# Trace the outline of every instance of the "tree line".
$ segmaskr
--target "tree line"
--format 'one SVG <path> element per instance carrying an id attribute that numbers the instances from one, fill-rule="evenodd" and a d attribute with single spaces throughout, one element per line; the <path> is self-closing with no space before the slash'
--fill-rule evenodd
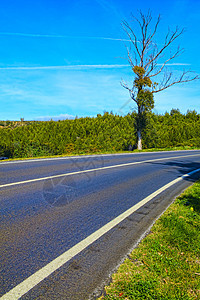
<path id="1" fill-rule="evenodd" d="M 0 127 L 0 156 L 11 158 L 44 156 L 68 154 L 76 154 L 106 152 L 123 151 L 133 150 L 137 148 L 137 113 L 134 112 L 125 116 L 116 115 L 106 112 L 102 115 L 98 114 L 97 117 L 91 117 L 77 118 L 72 120 L 54 121 L 42 121 L 24 122 L 20 125 L 16 126 L 9 126 L 9 122 Z M 170 113 L 166 113 L 162 115 L 149 112 L 144 129 L 143 135 L 143 148 L 166 148 L 183 146 L 196 147 L 200 147 L 200 115 L 195 111 L 189 111 L 185 114 L 180 113 L 179 109 L 172 109 Z"/>

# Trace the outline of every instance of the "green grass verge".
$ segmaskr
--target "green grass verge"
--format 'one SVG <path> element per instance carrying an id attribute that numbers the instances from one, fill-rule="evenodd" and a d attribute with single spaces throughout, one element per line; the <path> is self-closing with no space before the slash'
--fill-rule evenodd
<path id="1" fill-rule="evenodd" d="M 180 300 L 195 299 L 200 299 L 200 181 L 199 181 L 189 188 L 180 196 L 176 200 L 156 222 L 151 229 L 151 233 L 144 239 L 119 268 L 116 274 L 113 275 L 111 284 L 105 288 L 106 295 L 99 298 L 104 300 L 117 299 L 150 299 L 169 300 L 176 299 Z"/>
<path id="2" fill-rule="evenodd" d="M 30 157 L 12 158 L 10 158 L 5 160 L 1 160 L 3 161 L 22 160 L 31 160 L 36 159 L 51 158 L 68 157 L 78 156 L 93 155 L 111 154 L 124 153 L 134 153 L 131 151 L 102 151 L 100 152 L 90 152 L 72 153 L 68 154 L 54 155 L 38 156 Z M 1 164 L 1 161 L 0 162 Z"/>
<path id="3" fill-rule="evenodd" d="M 162 148 L 155 148 L 139 150 L 136 149 L 132 151 L 109 151 L 93 152 L 89 153 L 91 152 L 72 153 L 68 154 L 56 155 L 42 156 L 34 157 L 14 158 L 6 159 L 6 161 L 19 160 L 39 159 L 42 158 L 48 158 L 67 157 L 74 156 L 93 155 L 112 154 L 128 153 L 132 153 L 149 152 L 170 151 L 189 150 L 199 150 L 200 148 L 195 147 L 183 146 L 185 147 L 180 147 Z M 5 161 L 4 160 L 0 160 L 0 162 L 1 164 L 1 161 Z"/>

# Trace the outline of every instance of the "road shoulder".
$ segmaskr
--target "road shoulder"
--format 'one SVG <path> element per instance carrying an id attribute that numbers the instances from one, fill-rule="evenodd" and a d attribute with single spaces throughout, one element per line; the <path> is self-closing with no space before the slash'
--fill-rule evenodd
<path id="1" fill-rule="evenodd" d="M 199 201 L 200 197 L 200 181 L 199 181 L 189 188 L 181 195 L 175 201 L 155 223 L 151 229 L 150 234 L 144 238 L 137 248 L 132 251 L 132 252 L 112 277 L 112 281 L 110 285 L 105 288 L 104 295 L 98 298 L 102 300 L 115 299 L 145 299 L 182 299 L 198 299 L 200 287 L 200 280 L 199 282 L 200 271 L 199 250 L 200 246 L 200 205 Z"/>

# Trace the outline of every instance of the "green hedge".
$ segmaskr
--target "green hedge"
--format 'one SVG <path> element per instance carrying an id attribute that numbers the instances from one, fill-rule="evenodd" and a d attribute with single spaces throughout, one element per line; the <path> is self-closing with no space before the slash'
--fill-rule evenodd
<path id="1" fill-rule="evenodd" d="M 32 157 L 48 155 L 75 154 L 87 153 L 103 151 L 121 151 L 130 149 L 130 145 L 135 149 L 137 140 L 136 135 L 135 123 L 136 113 L 129 114 L 124 117 L 105 112 L 104 115 L 98 115 L 94 117 L 77 118 L 73 120 L 34 122 L 8 122 L 1 121 L 0 136 L 0 156 L 5 156 L 10 158 L 25 157 Z M 181 146 L 200 147 L 200 115 L 193 111 L 188 111 L 185 115 L 174 109 L 169 113 L 165 113 L 165 115 L 160 115 L 152 113 L 148 114 L 148 121 L 147 126 L 143 134 L 143 148 L 161 148 Z"/>

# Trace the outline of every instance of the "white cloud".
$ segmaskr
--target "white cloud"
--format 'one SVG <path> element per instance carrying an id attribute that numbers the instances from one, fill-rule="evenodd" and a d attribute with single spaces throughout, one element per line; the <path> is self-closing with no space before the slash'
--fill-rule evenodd
<path id="1" fill-rule="evenodd" d="M 80 64 L 82 65 L 74 65 L 56 66 L 16 66 L 0 67 L 0 70 L 73 70 L 92 69 L 108 69 L 123 68 L 130 67 L 130 65 L 128 64 L 106 64 L 90 65 L 84 64 L 86 65 Z M 166 66 L 188 66 L 192 64 L 184 63 L 172 63 L 170 64 L 166 64 Z M 163 65 L 161 64 L 156 64 L 159 65 Z"/>
<path id="2" fill-rule="evenodd" d="M 129 39 L 125 39 L 109 37 L 99 37 L 81 36 L 74 36 L 60 35 L 42 34 L 28 33 L 6 32 L 0 32 L 0 35 L 6 36 L 19 36 L 28 37 L 45 38 L 56 38 L 73 39 L 95 39 L 106 40 L 119 41 L 123 41 L 130 42 L 130 40 Z"/>
<path id="3" fill-rule="evenodd" d="M 9 32 L 0 32 L 0 35 L 16 36 L 32 37 L 37 37 L 52 38 L 66 38 L 67 36 L 60 35 L 56 35 L 42 34 L 27 33 Z"/>
<path id="4" fill-rule="evenodd" d="M 131 65 L 125 64 L 110 64 L 112 65 L 106 64 L 102 64 L 97 65 L 75 65 L 57 66 L 34 66 L 20 67 L 14 66 L 4 67 L 0 67 L 1 70 L 66 70 L 71 70 L 90 69 L 110 69 L 119 68 L 128 67 Z"/>
<path id="5" fill-rule="evenodd" d="M 48 121 L 52 119 L 52 120 L 56 121 L 60 120 L 73 119 L 75 118 L 75 116 L 67 114 L 61 114 L 57 116 L 44 116 L 34 117 L 34 120 L 41 121 Z"/>

